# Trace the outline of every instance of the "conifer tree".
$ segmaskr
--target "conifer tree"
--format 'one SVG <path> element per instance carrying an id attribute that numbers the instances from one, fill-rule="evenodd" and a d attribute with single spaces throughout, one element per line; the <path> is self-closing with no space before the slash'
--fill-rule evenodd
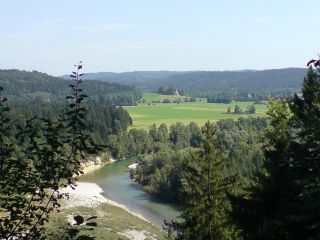
<path id="1" fill-rule="evenodd" d="M 299 198 L 302 202 L 302 209 L 297 213 L 301 213 L 297 216 L 298 220 L 299 228 L 293 227 L 290 229 L 297 235 L 303 236 L 307 239 L 320 239 L 320 60 L 313 60 L 308 63 L 310 66 L 307 76 L 304 81 L 301 96 L 295 95 L 291 105 L 291 109 L 294 115 L 292 124 L 295 128 L 296 139 L 291 144 L 293 155 L 293 163 L 297 176 L 296 183 L 301 190 L 299 194 Z"/>
<path id="2" fill-rule="evenodd" d="M 297 191 L 293 188 L 293 177 L 288 166 L 290 158 L 289 150 L 290 132 L 289 123 L 292 114 L 285 100 L 280 102 L 273 102 L 270 107 L 268 113 L 271 118 L 270 126 L 266 135 L 267 141 L 265 147 L 266 162 L 264 166 L 265 172 L 258 174 L 256 181 L 254 185 L 244 190 L 247 192 L 237 196 L 230 196 L 232 207 L 231 216 L 241 230 L 241 234 L 244 239 L 260 239 L 258 240 L 286 239 L 287 234 L 283 225 L 286 224 L 285 216 L 288 212 L 288 198 L 292 200 Z"/>
<path id="3" fill-rule="evenodd" d="M 216 130 L 214 126 L 207 121 L 202 129 L 204 138 L 203 143 L 203 149 L 198 153 L 193 155 L 188 163 L 187 170 L 182 183 L 185 188 L 185 209 L 181 215 L 183 222 L 175 221 L 165 224 L 169 233 L 175 232 L 177 240 L 209 240 L 220 239 L 218 240 L 230 239 L 232 233 L 232 229 L 226 225 L 227 219 L 227 213 L 229 206 L 226 195 L 233 180 L 233 176 L 227 175 L 225 169 L 227 164 L 222 156 L 217 151 L 213 143 L 213 140 Z"/>
<path id="4" fill-rule="evenodd" d="M 232 113 L 237 114 L 242 114 L 242 110 L 237 104 L 234 109 L 234 112 Z"/>
<path id="5" fill-rule="evenodd" d="M 232 207 L 231 216 L 240 229 L 244 239 L 260 239 L 271 240 L 281 239 L 296 240 L 301 239 L 312 240 L 320 238 L 320 157 L 320 94 L 319 61 L 312 60 L 307 76 L 304 81 L 301 95 L 296 94 L 292 100 L 284 100 L 272 103 L 268 113 L 271 120 L 270 126 L 266 136 L 266 144 L 264 150 L 266 159 L 265 164 L 265 171 L 257 176 L 255 185 L 247 189 L 246 195 L 230 196 Z"/>

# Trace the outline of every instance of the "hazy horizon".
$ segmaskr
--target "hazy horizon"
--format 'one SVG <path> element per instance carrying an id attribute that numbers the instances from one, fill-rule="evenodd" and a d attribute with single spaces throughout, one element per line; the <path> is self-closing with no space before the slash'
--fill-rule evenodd
<path id="1" fill-rule="evenodd" d="M 255 71 L 273 70 L 288 69 L 293 69 L 298 68 L 302 69 L 303 68 L 307 69 L 307 67 L 282 67 L 284 68 L 280 68 L 260 69 L 246 69 L 226 70 L 180 70 L 143 70 L 121 71 L 118 72 L 114 71 L 102 71 L 92 72 L 84 71 L 86 75 L 87 74 L 91 74 L 108 73 L 112 73 L 119 74 L 124 73 L 143 72 L 236 72 Z M 8 68 L 2 68 L 4 69 L 0 69 L 1 70 L 10 70 L 29 71 L 29 72 L 36 71 L 41 73 L 45 73 L 52 76 L 57 77 L 61 77 L 65 75 L 69 75 L 70 73 L 73 69 L 72 69 L 68 72 L 58 75 L 51 74 L 47 72 L 41 71 L 36 69 L 32 69 L 28 70 L 28 69 Z"/>
<path id="2" fill-rule="evenodd" d="M 22 1 L 13 0 L 11 1 L 1 1 L 2 12 L 0 16 L 1 36 L 0 41 L 1 47 L 0 69 L 23 69 L 29 71 L 35 70 L 57 76 L 70 72 L 74 63 L 83 60 L 86 72 L 171 71 L 230 71 L 246 69 L 261 70 L 294 67 L 304 67 L 309 59 L 317 57 L 317 47 L 316 42 L 320 35 L 316 28 L 318 17 L 319 1 L 312 0 L 307 3 L 285 0 L 280 2 L 275 0 L 254 2 L 248 0 L 242 1 L 231 0 L 223 3 L 209 0 L 197 1 L 169 1 L 153 2 L 145 0 L 134 1 L 84 1 L 78 0 L 46 2 L 38 0 Z"/>

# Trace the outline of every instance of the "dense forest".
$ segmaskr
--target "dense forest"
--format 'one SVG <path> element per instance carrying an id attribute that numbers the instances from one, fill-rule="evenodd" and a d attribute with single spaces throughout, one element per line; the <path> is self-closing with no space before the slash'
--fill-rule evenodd
<path id="1" fill-rule="evenodd" d="M 3 94 L 8 99 L 7 103 L 12 108 L 8 114 L 11 120 L 16 123 L 21 125 L 26 123 L 28 119 L 36 117 L 41 118 L 58 119 L 60 115 L 67 111 L 65 96 L 71 93 L 69 86 L 73 81 L 56 78 L 43 73 L 12 70 L 0 70 L 0 85 L 3 85 Z M 83 80 L 82 87 L 86 94 L 91 93 L 86 101 L 88 106 L 87 109 L 86 125 L 87 129 L 97 144 L 105 144 L 108 134 L 116 134 L 120 131 L 125 131 L 128 126 L 132 124 L 132 120 L 128 113 L 120 105 L 134 105 L 137 100 L 141 98 L 142 94 L 140 90 L 127 86 L 96 81 L 87 82 Z"/>
<path id="2" fill-rule="evenodd" d="M 263 71 L 233 71 L 209 72 L 211 71 L 203 72 L 202 71 L 196 72 L 191 72 L 174 75 L 171 76 L 161 82 L 162 86 L 169 85 L 178 88 L 182 88 L 186 94 L 199 97 L 204 97 L 211 96 L 223 98 L 222 96 L 225 96 L 240 100 L 250 99 L 265 99 L 271 96 L 275 97 L 291 94 L 295 91 L 300 91 L 302 80 L 307 69 L 298 69 L 290 68 L 288 69 L 262 70 Z"/>
<path id="3" fill-rule="evenodd" d="M 116 134 L 127 130 L 128 126 L 132 125 L 132 120 L 127 111 L 120 106 L 106 105 L 87 105 L 87 114 L 85 123 L 87 131 L 88 131 L 97 144 L 105 145 L 109 135 Z M 45 103 L 47 104 L 37 104 L 35 105 L 25 104 L 22 106 L 13 106 L 8 114 L 8 115 L 12 121 L 17 124 L 25 124 L 28 119 L 36 117 L 41 118 L 48 118 L 53 120 L 58 119 L 60 115 L 66 112 L 66 108 L 61 104 Z"/>
<path id="4" fill-rule="evenodd" d="M 145 132 L 143 137 L 149 139 L 144 144 L 143 149 L 148 149 L 148 152 L 154 154 L 139 155 L 138 161 L 139 165 L 136 170 L 131 171 L 131 175 L 135 180 L 143 185 L 146 191 L 168 201 L 174 202 L 183 203 L 183 190 L 182 176 L 188 171 L 187 164 L 191 155 L 198 151 L 203 145 L 203 136 L 200 127 L 192 121 L 189 125 L 185 125 L 177 123 L 168 127 L 163 124 L 157 128 L 155 125 L 151 126 L 148 132 Z M 262 145 L 262 141 L 261 137 L 267 126 L 267 119 L 263 118 L 241 118 L 237 121 L 231 120 L 220 120 L 215 125 L 216 132 L 213 140 L 220 154 L 229 159 L 231 163 L 229 170 L 239 175 L 239 181 L 242 184 L 248 184 L 256 173 L 261 170 L 264 157 L 261 149 Z M 134 136 L 138 143 L 141 143 L 142 139 L 137 139 L 137 135 Z M 129 130 L 129 136 L 133 134 Z M 136 154 L 142 152 L 134 152 Z"/>
<path id="5" fill-rule="evenodd" d="M 3 94 L 9 98 L 11 104 L 33 104 L 50 103 L 61 103 L 64 99 L 66 95 L 70 93 L 68 86 L 72 82 L 35 71 L 31 72 L 15 70 L 0 70 L 0 84 L 4 89 Z M 97 104 L 120 105 L 134 105 L 136 101 L 140 100 L 142 96 L 142 92 L 136 88 L 115 83 L 109 83 L 97 81 L 92 81 L 88 82 L 84 81 L 82 85 L 89 97 L 87 103 Z"/>

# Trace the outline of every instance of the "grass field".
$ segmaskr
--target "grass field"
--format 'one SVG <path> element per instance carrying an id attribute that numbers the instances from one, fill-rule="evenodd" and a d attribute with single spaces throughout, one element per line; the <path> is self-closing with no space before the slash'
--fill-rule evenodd
<path id="1" fill-rule="evenodd" d="M 180 122 L 187 124 L 193 121 L 202 126 L 207 120 L 214 121 L 222 119 L 238 119 L 239 117 L 258 116 L 264 116 L 267 109 L 266 105 L 255 105 L 256 110 L 256 114 L 240 114 L 242 115 L 234 114 L 226 114 L 227 109 L 230 105 L 232 111 L 235 105 L 239 105 L 242 110 L 246 110 L 247 106 L 251 105 L 253 102 L 233 102 L 230 104 L 225 104 L 207 103 L 205 99 L 201 99 L 201 102 L 183 102 L 179 104 L 175 103 L 159 103 L 147 105 L 153 100 L 166 98 L 170 100 L 170 96 L 165 95 L 161 95 L 154 93 L 145 93 L 144 96 L 146 103 L 135 106 L 127 106 L 125 108 L 129 113 L 133 120 L 133 127 L 140 128 L 146 128 L 155 122 L 158 126 L 162 123 L 165 123 L 169 125 Z M 171 96 L 173 98 L 177 96 Z"/>

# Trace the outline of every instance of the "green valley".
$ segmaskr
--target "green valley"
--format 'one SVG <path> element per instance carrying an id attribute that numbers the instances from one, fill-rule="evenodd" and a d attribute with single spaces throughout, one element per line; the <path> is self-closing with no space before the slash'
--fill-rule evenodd
<path id="1" fill-rule="evenodd" d="M 143 99 L 145 99 L 145 103 L 141 103 L 136 106 L 126 106 L 125 108 L 129 113 L 133 121 L 132 128 L 147 128 L 155 122 L 158 126 L 162 123 L 169 125 L 179 122 L 186 124 L 188 124 L 192 121 L 201 126 L 207 121 L 217 121 L 221 119 L 232 119 L 236 120 L 240 117 L 257 116 L 264 116 L 267 109 L 267 105 L 255 104 L 256 114 L 226 114 L 228 107 L 231 107 L 232 111 L 237 104 L 243 111 L 249 106 L 253 104 L 253 102 L 232 102 L 231 104 L 207 103 L 205 98 L 198 98 L 196 102 L 165 103 L 161 103 L 165 99 L 168 99 L 172 101 L 180 99 L 184 100 L 185 97 L 169 95 L 160 95 L 156 93 L 144 93 Z M 162 101 L 159 103 L 156 101 Z"/>

